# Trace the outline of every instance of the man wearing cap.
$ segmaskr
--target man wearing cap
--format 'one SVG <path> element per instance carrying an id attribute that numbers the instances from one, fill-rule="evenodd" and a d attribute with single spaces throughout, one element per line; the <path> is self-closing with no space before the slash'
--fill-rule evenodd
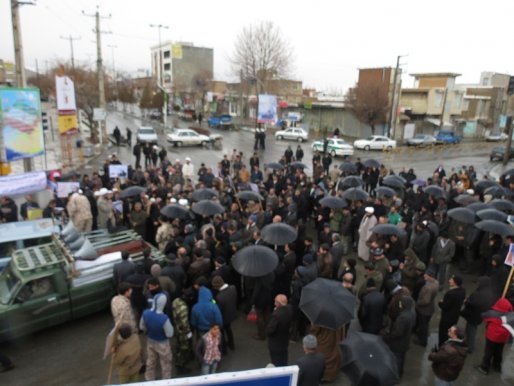
<path id="1" fill-rule="evenodd" d="M 400 263 L 400 267 L 402 279 L 402 284 L 407 287 L 410 291 L 412 293 L 414 289 L 414 286 L 416 278 L 416 266 L 420 261 L 415 252 L 411 248 L 407 248 L 404 253 L 404 263 Z"/>
<path id="2" fill-rule="evenodd" d="M 390 263 L 389 262 L 385 257 L 384 252 L 382 248 L 375 248 L 370 251 L 372 252 L 371 253 L 373 258 L 373 263 L 375 267 L 375 271 L 376 270 L 382 274 L 383 279 L 384 279 L 388 276 L 389 272 L 389 267 Z M 377 288 L 380 292 L 382 289 L 381 287 L 377 287 Z"/>
<path id="3" fill-rule="evenodd" d="M 309 334 L 304 337 L 302 342 L 305 355 L 299 358 L 295 363 L 299 368 L 299 370 L 297 386 L 317 386 L 321 384 L 324 371 L 325 371 L 325 358 L 322 354 L 317 352 L 317 338 L 313 335 Z"/>
<path id="4" fill-rule="evenodd" d="M 366 288 L 367 279 L 372 278 L 374 279 L 376 288 L 382 288 L 383 282 L 383 277 L 381 273 L 375 269 L 374 263 L 370 262 L 366 262 L 364 268 L 365 266 L 365 277 L 366 279 L 362 284 L 358 292 L 358 296 L 361 301 L 366 293 L 367 293 L 367 286 Z"/>
<path id="5" fill-rule="evenodd" d="M 466 296 L 465 290 L 462 286 L 462 277 L 454 275 L 449 280 L 449 289 L 444 295 L 443 299 L 439 300 L 438 304 L 441 310 L 441 316 L 439 326 L 439 347 L 446 341 L 448 334 L 448 329 L 453 325 L 457 324 L 462 306 Z"/>
<path id="6" fill-rule="evenodd" d="M 369 247 L 367 243 L 372 234 L 371 229 L 377 224 L 377 220 L 374 214 L 374 207 L 365 207 L 365 214 L 362 219 L 359 226 L 358 231 L 359 236 L 358 247 L 358 256 L 364 261 L 369 261 Z"/>
<path id="7" fill-rule="evenodd" d="M 425 222 L 418 222 L 415 227 L 415 230 L 411 238 L 410 245 L 409 245 L 414 251 L 420 260 L 427 264 L 428 262 L 428 247 L 430 239 L 430 235 L 426 228 Z"/>
<path id="8" fill-rule="evenodd" d="M 97 221 L 97 225 L 98 229 L 106 229 L 115 225 L 114 220 L 115 222 L 113 208 L 111 200 L 112 195 L 111 191 L 105 188 L 101 188 L 97 193 L 96 191 L 94 195 L 98 197 L 97 202 L 97 208 L 98 212 Z"/>
<path id="9" fill-rule="evenodd" d="M 440 234 L 437 238 L 432 249 L 430 261 L 431 265 L 437 273 L 437 278 L 440 284 L 440 290 L 442 290 L 444 286 L 447 281 L 447 273 L 448 265 L 452 259 L 455 253 L 455 242 L 449 238 L 448 231 L 444 230 Z"/>
<path id="10" fill-rule="evenodd" d="M 88 199 L 83 195 L 82 190 L 79 189 L 79 192 L 73 193 L 67 205 L 67 210 L 71 220 L 76 228 L 80 232 L 89 232 L 92 230 L 92 226 L 93 218 L 91 210 L 91 206 Z"/>
<path id="11" fill-rule="evenodd" d="M 235 349 L 233 333 L 231 327 L 231 323 L 237 318 L 237 291 L 235 286 L 225 283 L 221 276 L 214 276 L 211 282 L 212 287 L 216 294 L 214 298 L 221 312 L 223 322 L 222 335 L 222 350 L 225 354 L 227 351 L 227 347 L 233 350 Z"/>
<path id="12" fill-rule="evenodd" d="M 424 274 L 425 283 L 420 292 L 416 302 L 417 326 L 417 331 L 418 341 L 415 343 L 425 347 L 428 339 L 430 319 L 435 311 L 435 298 L 438 292 L 439 284 L 435 278 L 436 275 L 434 270 L 430 269 Z"/>

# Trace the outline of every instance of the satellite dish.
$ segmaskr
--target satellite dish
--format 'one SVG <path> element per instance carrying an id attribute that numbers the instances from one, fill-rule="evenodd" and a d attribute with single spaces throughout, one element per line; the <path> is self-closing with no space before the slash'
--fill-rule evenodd
<path id="1" fill-rule="evenodd" d="M 64 242 L 68 244 L 72 243 L 81 237 L 80 233 L 74 228 L 67 234 L 67 235 L 63 237 Z"/>
<path id="2" fill-rule="evenodd" d="M 72 221 L 70 220 L 61 232 L 61 236 L 64 238 L 74 231 L 77 232 L 77 231 Z"/>
<path id="3" fill-rule="evenodd" d="M 79 260 L 93 260 L 97 258 L 97 253 L 89 239 L 85 239 L 84 243 L 82 245 L 78 251 L 74 253 L 74 257 Z"/>
<path id="4" fill-rule="evenodd" d="M 82 236 L 78 235 L 80 236 L 73 241 L 68 243 L 68 247 L 69 247 L 71 251 L 78 251 L 84 243 L 86 239 L 84 238 L 86 237 Z"/>

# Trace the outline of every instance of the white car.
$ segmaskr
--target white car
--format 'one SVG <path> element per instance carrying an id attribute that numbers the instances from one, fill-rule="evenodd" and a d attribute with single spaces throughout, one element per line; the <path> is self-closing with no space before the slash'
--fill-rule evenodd
<path id="1" fill-rule="evenodd" d="M 139 127 L 137 130 L 137 139 L 139 142 L 146 143 L 157 143 L 158 141 L 158 137 L 156 132 L 154 128 L 150 127 L 148 127 L 142 126 L 144 127 Z"/>
<path id="2" fill-rule="evenodd" d="M 328 139 L 327 151 L 332 157 L 341 156 L 345 157 L 354 155 L 354 149 L 352 145 L 347 143 L 345 140 L 337 138 Z M 317 150 L 323 153 L 324 147 L 324 140 L 320 140 L 313 142 L 311 146 L 313 150 Z"/>
<path id="3" fill-rule="evenodd" d="M 300 142 L 307 141 L 308 137 L 308 133 L 302 128 L 296 127 L 292 127 L 285 130 L 283 130 L 277 131 L 275 134 L 275 138 L 278 140 L 286 139 L 290 140 L 294 140 Z"/>
<path id="4" fill-rule="evenodd" d="M 191 146 L 198 145 L 205 146 L 211 143 L 212 139 L 208 136 L 200 134 L 193 130 L 189 129 L 172 129 L 171 133 L 167 134 L 167 141 L 171 143 L 172 145 L 177 147 L 186 146 Z"/>
<path id="5" fill-rule="evenodd" d="M 486 141 L 489 142 L 500 142 L 506 140 L 508 137 L 508 135 L 502 132 L 491 132 L 485 136 Z"/>
<path id="6" fill-rule="evenodd" d="M 392 140 L 385 136 L 377 135 L 372 135 L 366 139 L 362 139 L 354 141 L 354 146 L 356 149 L 369 150 L 390 150 L 396 148 L 396 141 Z"/>

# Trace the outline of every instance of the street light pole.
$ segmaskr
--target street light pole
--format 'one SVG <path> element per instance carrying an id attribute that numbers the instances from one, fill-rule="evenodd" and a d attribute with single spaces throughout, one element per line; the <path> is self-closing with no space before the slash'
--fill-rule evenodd
<path id="1" fill-rule="evenodd" d="M 80 35 L 79 37 L 72 37 L 72 35 L 67 36 L 69 37 L 64 36 L 60 36 L 60 38 L 65 40 L 69 40 L 70 44 L 71 56 L 71 64 L 73 70 L 75 68 L 74 61 L 74 50 L 73 41 L 75 40 L 79 40 L 81 39 Z"/>
<path id="2" fill-rule="evenodd" d="M 163 92 L 163 123 L 166 128 L 167 120 L 167 98 L 168 94 L 165 90 L 163 84 L 163 78 L 162 74 L 164 69 L 163 66 L 162 48 L 161 35 L 161 29 L 169 29 L 169 26 L 164 25 L 160 24 L 150 24 L 150 28 L 158 28 L 158 36 L 159 46 L 158 48 L 159 52 L 158 75 L 158 82 L 160 90 Z"/>

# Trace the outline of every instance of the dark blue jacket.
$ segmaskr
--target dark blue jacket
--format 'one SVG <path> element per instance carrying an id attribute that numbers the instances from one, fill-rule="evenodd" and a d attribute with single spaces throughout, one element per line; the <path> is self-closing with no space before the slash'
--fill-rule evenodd
<path id="1" fill-rule="evenodd" d="M 223 326 L 222 316 L 219 307 L 212 301 L 213 297 L 211 291 L 202 285 L 199 290 L 198 302 L 193 306 L 191 314 L 191 324 L 193 327 L 201 332 L 205 332 L 209 330 L 212 325 Z"/>

